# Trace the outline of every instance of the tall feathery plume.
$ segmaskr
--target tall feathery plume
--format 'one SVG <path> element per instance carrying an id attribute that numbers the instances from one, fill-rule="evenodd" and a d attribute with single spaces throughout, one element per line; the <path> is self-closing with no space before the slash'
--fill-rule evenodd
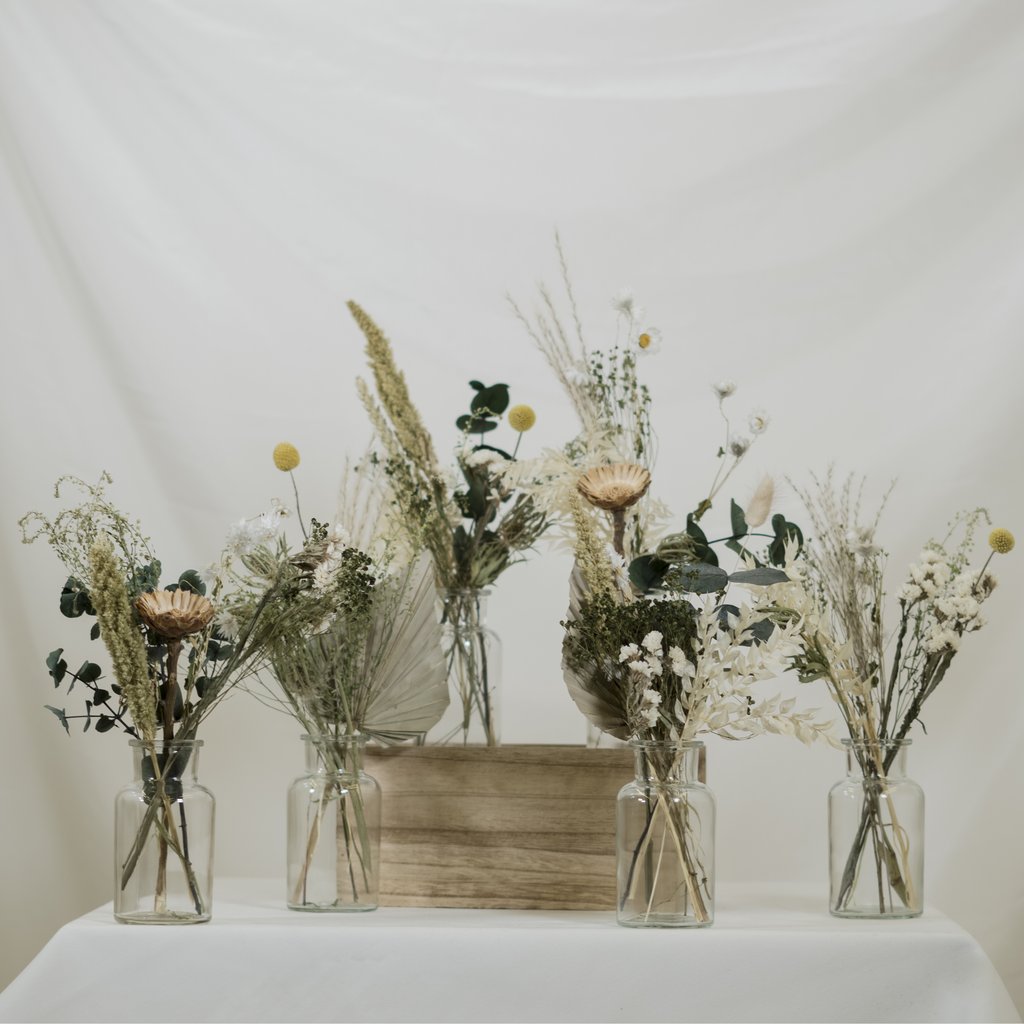
<path id="1" fill-rule="evenodd" d="M 88 554 L 92 578 L 91 600 L 96 610 L 101 635 L 112 659 L 114 673 L 140 738 L 152 743 L 156 734 L 156 719 L 145 644 L 135 622 L 121 570 L 109 540 L 102 536 L 94 541 Z"/>
<path id="2" fill-rule="evenodd" d="M 409 457 L 415 461 L 423 473 L 430 476 L 440 476 L 440 469 L 430 436 L 411 400 L 403 374 L 396 365 L 390 345 L 385 335 L 364 310 L 355 301 L 348 301 L 348 307 L 366 339 L 366 353 L 373 371 L 378 395 L 399 441 Z"/>
<path id="3" fill-rule="evenodd" d="M 593 523 L 580 498 L 575 494 L 569 499 L 575 530 L 575 557 L 592 596 L 601 594 L 614 596 L 617 591 L 606 554 L 594 528 Z"/>

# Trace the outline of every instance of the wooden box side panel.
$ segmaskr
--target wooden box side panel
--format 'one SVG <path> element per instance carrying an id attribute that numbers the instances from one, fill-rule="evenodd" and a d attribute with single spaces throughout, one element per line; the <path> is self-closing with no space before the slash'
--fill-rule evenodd
<path id="1" fill-rule="evenodd" d="M 632 778 L 632 756 L 628 750 L 530 745 L 494 747 L 403 747 L 368 750 L 366 770 L 380 782 L 383 792 L 381 855 L 381 905 L 392 906 L 612 910 L 615 903 L 615 798 L 620 788 Z"/>

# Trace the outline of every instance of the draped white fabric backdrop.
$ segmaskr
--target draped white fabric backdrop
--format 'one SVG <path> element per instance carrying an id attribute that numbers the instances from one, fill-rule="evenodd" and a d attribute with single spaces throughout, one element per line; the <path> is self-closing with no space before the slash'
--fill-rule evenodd
<path id="1" fill-rule="evenodd" d="M 413 393 L 443 451 L 474 377 L 504 381 L 539 413 L 523 451 L 561 444 L 575 430 L 571 410 L 504 302 L 507 290 L 529 306 L 537 278 L 558 284 L 552 231 L 562 232 L 591 346 L 612 338 L 611 293 L 631 284 L 664 335 L 663 351 L 646 362 L 661 448 L 654 489 L 681 515 L 708 484 L 720 435 L 709 381 L 734 376 L 736 412 L 764 406 L 773 423 L 734 482 L 742 502 L 765 470 L 803 482 L 830 462 L 867 474 L 873 501 L 898 477 L 882 527 L 895 590 L 903 568 L 958 509 L 986 505 L 999 523 L 1024 534 L 1020 449 L 1024 232 L 1024 5 L 1014 0 L 814 0 L 319 2 L 5 0 L 0 6 L 0 329 L 4 353 L 0 613 L 6 681 L 0 731 L 0 985 L 11 979 L 60 924 L 110 897 L 111 794 L 129 775 L 124 740 L 63 732 L 41 705 L 57 702 L 42 662 L 50 648 L 107 663 L 81 625 L 58 616 L 62 571 L 46 547 L 21 548 L 14 521 L 30 507 L 52 512 L 54 478 L 111 471 L 119 504 L 141 517 L 170 573 L 214 559 L 228 524 L 291 494 L 269 457 L 279 439 L 299 446 L 304 511 L 328 517 L 345 454 L 358 455 L 369 437 L 353 381 L 364 369 L 360 337 L 343 304 L 356 297 L 388 331 Z M 1020 550 L 996 565 L 1002 584 L 929 709 L 909 764 L 928 794 L 927 898 L 973 931 L 1024 1005 L 1024 843 L 1019 784 L 1024 715 L 1015 633 L 1024 587 Z M 719 876 L 735 880 L 820 880 L 825 905 L 825 791 L 842 772 L 841 755 L 772 737 L 749 744 L 712 743 L 709 771 L 720 805 Z M 283 871 L 283 790 L 302 765 L 296 725 L 239 693 L 210 720 L 201 774 L 218 796 L 218 874 L 273 876 Z M 506 641 L 504 735 L 511 742 L 578 742 L 584 728 L 559 679 L 559 622 L 566 600 L 567 553 L 548 547 L 499 581 L 491 621 Z M 781 507 L 797 519 L 800 506 L 790 492 Z"/>

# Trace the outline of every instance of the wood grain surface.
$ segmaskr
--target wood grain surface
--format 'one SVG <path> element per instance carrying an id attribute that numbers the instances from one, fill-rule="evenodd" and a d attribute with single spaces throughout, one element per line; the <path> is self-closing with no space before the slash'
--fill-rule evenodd
<path id="1" fill-rule="evenodd" d="M 612 910 L 615 904 L 615 800 L 619 789 L 633 778 L 633 755 L 628 749 L 591 749 L 578 746 L 510 745 L 498 747 L 404 747 L 367 749 L 365 768 L 382 787 L 381 905 L 478 908 Z"/>

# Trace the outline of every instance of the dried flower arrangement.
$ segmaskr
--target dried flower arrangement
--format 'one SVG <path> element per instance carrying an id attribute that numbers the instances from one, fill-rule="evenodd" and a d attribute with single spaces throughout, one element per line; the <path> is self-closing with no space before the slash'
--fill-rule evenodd
<path id="1" fill-rule="evenodd" d="M 233 532 L 222 563 L 213 570 L 229 594 L 223 605 L 229 631 L 244 629 L 260 609 L 264 594 L 274 592 L 275 600 L 261 609 L 265 672 L 249 687 L 265 702 L 293 716 L 301 725 L 327 774 L 312 803 L 303 860 L 290 882 L 289 905 L 306 908 L 317 903 L 309 890 L 309 876 L 326 812 L 335 813 L 338 849 L 345 850 L 349 871 L 339 873 L 331 904 L 335 909 L 364 908 L 375 885 L 377 860 L 361 782 L 363 741 L 397 743 L 411 739 L 421 740 L 449 705 L 442 646 L 429 556 L 394 533 L 395 523 L 379 512 L 390 499 L 389 483 L 376 463 L 366 462 L 361 469 L 346 472 L 339 507 L 330 526 L 315 519 L 302 526 L 303 542 L 293 549 L 283 532 L 284 506 L 275 502 L 272 512 L 241 523 Z M 300 462 L 296 447 L 283 442 L 274 449 L 274 465 L 291 477 L 298 509 L 298 491 L 293 472 Z"/>
<path id="2" fill-rule="evenodd" d="M 72 721 L 84 719 L 83 731 L 123 732 L 141 744 L 148 805 L 130 852 L 120 867 L 119 888 L 123 893 L 155 832 L 160 866 L 154 896 L 154 914 L 167 912 L 167 857 L 173 854 L 183 871 L 197 918 L 208 916 L 208 896 L 198 884 L 189 853 L 185 809 L 174 789 L 188 762 L 200 725 L 239 680 L 257 668 L 265 655 L 262 613 L 274 596 L 271 588 L 255 603 L 243 629 L 230 638 L 217 626 L 216 611 L 222 606 L 218 587 L 207 597 L 207 584 L 196 570 L 186 570 L 175 582 L 160 588 L 162 567 L 139 523 L 126 516 L 107 498 L 106 487 L 113 481 L 105 472 L 95 485 L 70 476 L 57 481 L 54 497 L 61 499 L 69 486 L 84 496 L 51 519 L 39 512 L 29 512 L 20 521 L 23 543 L 48 540 L 69 574 L 60 595 L 60 610 L 67 618 L 95 617 L 89 636 L 103 641 L 112 662 L 114 680 L 108 682 L 99 665 L 87 659 L 76 671 L 69 668 L 62 647 L 51 652 L 45 661 L 54 686 L 82 684 L 87 692 L 83 714 L 68 714 L 67 707 L 46 706 L 68 732 Z M 171 812 L 177 808 L 180 828 Z"/>
<path id="3" fill-rule="evenodd" d="M 457 417 L 456 479 L 442 469 L 431 436 L 416 410 L 387 338 L 366 312 L 353 302 L 348 305 L 366 341 L 366 352 L 374 379 L 374 390 L 360 378 L 358 391 L 374 428 L 379 449 L 375 456 L 389 480 L 390 502 L 384 509 L 412 546 L 425 548 L 431 557 L 436 587 L 445 602 L 448 671 L 458 715 L 440 737 L 440 743 L 460 738 L 465 743 L 477 732 L 481 741 L 494 746 L 499 740 L 494 673 L 480 642 L 480 594 L 511 565 L 523 560 L 547 527 L 547 519 L 528 492 L 505 483 L 504 468 L 515 463 L 523 433 L 535 426 L 536 415 L 528 405 L 510 406 L 508 385 L 470 381 L 474 393 L 468 411 Z M 519 435 L 512 452 L 486 442 L 507 410 L 507 424 Z"/>
<path id="4" fill-rule="evenodd" d="M 792 735 L 806 742 L 829 735 L 831 723 L 822 722 L 815 711 L 795 710 L 795 700 L 761 694 L 758 683 L 783 672 L 802 649 L 800 623 L 778 599 L 776 588 L 790 579 L 784 566 L 799 554 L 802 531 L 779 513 L 771 519 L 772 533 L 756 532 L 770 514 L 774 488 L 770 479 L 761 482 L 746 512 L 733 500 L 729 534 L 710 540 L 699 523 L 769 420 L 760 410 L 748 418 L 752 437 L 734 433 L 724 404 L 737 389 L 728 380 L 713 387 L 726 430 L 713 483 L 686 518 L 683 531 L 665 533 L 666 510 L 650 498 L 655 447 L 648 388 L 639 379 L 637 362 L 660 345 L 660 334 L 647 326 L 631 293 L 621 293 L 613 303 L 619 319 L 619 338 L 609 352 L 591 352 L 585 343 L 561 246 L 558 251 L 575 334 L 571 337 L 551 295 L 542 285 L 540 312 L 531 320 L 513 303 L 516 314 L 553 369 L 578 413 L 582 432 L 560 452 L 545 452 L 540 460 L 507 469 L 506 478 L 530 489 L 540 506 L 568 533 L 575 555 L 569 610 L 564 626 L 563 673 L 572 699 L 594 727 L 642 748 L 655 787 L 642 835 L 633 847 L 626 877 L 620 874 L 620 911 L 633 896 L 641 857 L 650 857 L 652 828 L 663 829 L 653 886 L 661 870 L 685 889 L 688 909 L 698 924 L 710 922 L 711 893 L 707 869 L 685 805 L 667 797 L 662 787 L 676 775 L 687 744 L 706 731 L 736 740 L 768 732 Z M 733 573 L 719 567 L 718 544 L 733 552 L 739 565 Z M 752 588 L 752 600 L 735 601 L 730 587 Z M 657 902 L 651 890 L 643 920 L 648 920 Z M 763 537 L 764 551 L 753 547 Z"/>
<path id="5" fill-rule="evenodd" d="M 831 467 L 823 479 L 813 477 L 813 489 L 801 491 L 815 534 L 792 582 L 783 588 L 783 599 L 802 623 L 802 647 L 793 662 L 804 682 L 823 678 L 847 727 L 851 751 L 867 782 L 860 822 L 833 891 L 833 913 L 850 912 L 859 875 L 873 876 L 878 916 L 921 907 L 921 894 L 914 890 L 907 833 L 898 819 L 894 801 L 887 799 L 889 774 L 925 704 L 945 677 L 965 635 L 982 628 L 981 607 L 997 585 L 988 565 L 995 554 L 1006 554 L 1015 546 L 1012 533 L 999 527 L 989 534 L 989 556 L 979 570 L 970 568 L 970 557 L 977 529 L 989 516 L 983 508 L 957 515 L 944 539 L 928 541 L 897 594 L 898 622 L 892 633 L 886 629 L 884 577 L 887 557 L 875 537 L 888 492 L 870 522 L 862 520 L 863 481 L 851 476 L 839 483 Z"/>

